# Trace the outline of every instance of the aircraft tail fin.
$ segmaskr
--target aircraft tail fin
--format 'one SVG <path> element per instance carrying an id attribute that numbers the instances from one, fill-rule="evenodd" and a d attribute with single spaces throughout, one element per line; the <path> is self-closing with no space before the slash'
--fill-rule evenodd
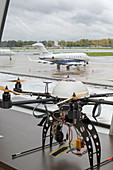
<path id="1" fill-rule="evenodd" d="M 39 52 L 41 56 L 49 55 L 50 54 L 43 44 L 41 43 L 36 43 L 31 46 L 37 47 L 38 51 Z"/>

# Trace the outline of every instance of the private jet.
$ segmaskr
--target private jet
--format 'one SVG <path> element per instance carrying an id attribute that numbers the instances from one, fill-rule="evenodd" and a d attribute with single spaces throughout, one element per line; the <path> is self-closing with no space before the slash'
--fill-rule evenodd
<path id="1" fill-rule="evenodd" d="M 75 66 L 84 66 L 88 65 L 89 57 L 90 56 L 88 56 L 84 53 L 66 53 L 52 54 L 48 52 L 48 51 L 42 43 L 36 43 L 32 45 L 32 46 L 37 48 L 39 53 L 40 53 L 40 55 L 38 59 L 39 60 L 33 60 L 30 58 L 29 57 L 30 61 L 34 61 L 40 63 L 44 63 L 44 64 L 48 63 L 53 64 L 57 64 L 57 69 L 60 69 L 61 64 L 62 65 L 66 65 L 67 70 L 69 70 L 70 66 L 74 65 Z"/>
<path id="2" fill-rule="evenodd" d="M 0 49 L 0 56 L 9 56 L 10 60 L 12 60 L 12 58 L 11 57 L 16 54 L 16 53 L 9 49 Z"/>

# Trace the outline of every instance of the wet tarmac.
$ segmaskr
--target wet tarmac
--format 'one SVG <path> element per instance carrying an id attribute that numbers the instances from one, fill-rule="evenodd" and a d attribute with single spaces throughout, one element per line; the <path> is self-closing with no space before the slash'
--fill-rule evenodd
<path id="1" fill-rule="evenodd" d="M 0 56 L 0 71 L 3 71 L 11 73 L 19 73 L 29 75 L 41 76 L 45 77 L 60 78 L 64 78 L 64 76 L 69 75 L 74 78 L 81 80 L 81 81 L 101 83 L 105 84 L 109 84 L 113 85 L 113 82 L 107 80 L 113 80 L 113 56 L 95 57 L 90 57 L 89 65 L 85 67 L 80 67 L 78 68 L 74 66 L 70 67 L 70 69 L 71 70 L 67 71 L 65 66 L 61 66 L 61 69 L 59 70 L 56 69 L 56 65 L 44 64 L 31 61 L 30 62 L 28 56 L 29 56 L 33 59 L 37 59 L 38 56 L 35 56 L 31 54 L 34 52 L 26 52 L 28 53 L 22 52 L 16 52 L 18 53 L 14 56 L 13 56 L 11 61 L 10 61 L 8 56 Z"/>

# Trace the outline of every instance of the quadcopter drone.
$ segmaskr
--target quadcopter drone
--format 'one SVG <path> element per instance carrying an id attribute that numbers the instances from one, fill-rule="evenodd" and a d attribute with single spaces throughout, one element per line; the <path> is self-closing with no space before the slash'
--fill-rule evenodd
<path id="1" fill-rule="evenodd" d="M 99 167 L 101 160 L 101 145 L 98 133 L 95 128 L 94 124 L 91 121 L 87 116 L 82 110 L 85 105 L 95 105 L 92 112 L 92 116 L 95 120 L 100 114 L 100 112 L 96 113 L 97 108 L 102 104 L 106 104 L 113 105 L 113 101 L 107 101 L 103 99 L 96 99 L 99 97 L 106 97 L 113 96 L 113 93 L 97 94 L 89 94 L 89 93 L 85 85 L 80 81 L 71 78 L 67 78 L 61 81 L 53 88 L 52 93 L 49 93 L 48 88 L 50 81 L 45 82 L 45 93 L 24 91 L 23 92 L 21 82 L 23 82 L 26 80 L 20 80 L 18 77 L 18 80 L 9 80 L 12 82 L 16 82 L 15 86 L 14 91 L 10 90 L 6 87 L 0 86 L 0 90 L 4 91 L 2 98 L 0 102 L 0 107 L 8 109 L 15 105 L 19 105 L 37 103 L 36 109 L 41 104 L 43 104 L 45 109 L 43 114 L 36 114 L 34 107 L 33 114 L 36 118 L 41 119 L 40 123 L 37 125 L 43 127 L 42 134 L 42 149 L 45 149 L 46 139 L 49 136 L 50 138 L 50 147 L 52 147 L 53 139 L 59 144 L 59 147 L 51 152 L 50 155 L 57 157 L 62 155 L 66 153 L 71 153 L 79 157 L 87 153 L 89 158 L 90 167 L 94 167 L 94 155 L 96 155 L 97 163 Z M 36 96 L 36 99 L 27 100 L 21 101 L 11 101 L 10 91 L 16 94 L 20 94 L 24 96 L 27 94 Z M 55 107 L 52 111 L 48 109 L 48 105 L 51 105 Z M 50 128 L 50 135 L 47 134 Z"/>

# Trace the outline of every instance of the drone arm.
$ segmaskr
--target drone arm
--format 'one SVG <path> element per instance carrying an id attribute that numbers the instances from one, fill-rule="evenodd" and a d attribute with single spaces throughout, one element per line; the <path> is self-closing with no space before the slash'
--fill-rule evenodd
<path id="1" fill-rule="evenodd" d="M 101 97 L 106 97 L 113 96 L 113 93 L 106 93 L 102 94 L 92 94 L 91 93 L 90 98 Z"/>
<path id="2" fill-rule="evenodd" d="M 102 104 L 113 105 L 113 101 L 107 101 L 103 99 L 88 99 L 90 98 L 84 100 L 87 102 L 98 104 Z"/>
<path id="3" fill-rule="evenodd" d="M 45 94 L 47 93 L 35 92 L 23 91 L 20 93 L 28 94 L 32 96 L 37 96 L 50 97 L 51 95 L 49 93 Z"/>
<path id="4" fill-rule="evenodd" d="M 52 98 L 49 98 L 45 99 L 40 99 L 30 100 L 18 101 L 14 101 L 13 100 L 12 105 L 19 105 L 26 104 L 39 103 L 43 103 L 50 102 L 50 101 L 54 102 L 54 99 Z"/>

